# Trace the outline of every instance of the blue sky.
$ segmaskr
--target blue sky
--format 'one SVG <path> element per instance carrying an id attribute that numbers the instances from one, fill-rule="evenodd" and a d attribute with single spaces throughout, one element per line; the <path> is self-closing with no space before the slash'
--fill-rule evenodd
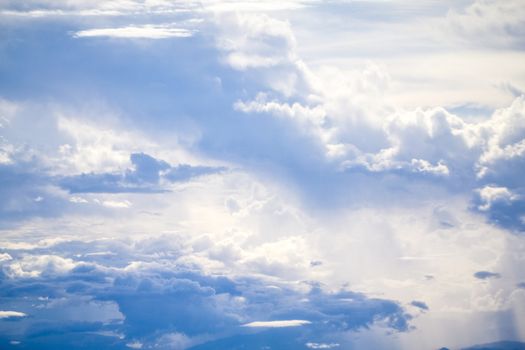
<path id="1" fill-rule="evenodd" d="M 123 0 L 94 1 L 0 0 L 0 347 L 7 349 L 334 349 L 464 349 L 477 344 L 496 343 L 504 350 L 525 341 L 525 72 L 525 7 L 522 1 L 315 1 L 203 1 Z"/>

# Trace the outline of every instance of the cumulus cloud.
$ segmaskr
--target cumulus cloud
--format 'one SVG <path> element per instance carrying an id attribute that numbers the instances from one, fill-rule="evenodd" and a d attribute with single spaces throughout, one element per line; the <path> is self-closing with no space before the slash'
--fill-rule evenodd
<path id="1" fill-rule="evenodd" d="M 285 90 L 270 83 L 264 84 L 269 91 L 259 92 L 253 99 L 237 100 L 232 107 L 242 113 L 254 115 L 267 115 L 290 121 L 296 131 L 311 139 L 325 163 L 334 171 L 359 171 L 363 169 L 370 172 L 404 174 L 404 178 L 438 178 L 446 185 L 452 187 L 462 184 L 463 191 L 472 193 L 475 202 L 477 194 L 481 195 L 479 210 L 486 211 L 490 220 L 502 226 L 523 229 L 521 201 L 517 202 L 511 211 L 507 211 L 509 218 L 495 219 L 501 215 L 491 213 L 488 192 L 491 187 L 508 187 L 509 191 L 522 191 L 523 185 L 516 175 L 523 166 L 523 143 L 525 133 L 522 127 L 525 113 L 523 96 L 518 96 L 509 107 L 496 110 L 488 119 L 480 121 L 468 121 L 442 107 L 409 109 L 403 109 L 385 102 L 384 96 L 387 92 L 390 79 L 384 68 L 371 64 L 359 73 L 345 79 L 343 72 L 336 69 L 312 69 L 298 58 L 293 43 L 293 33 L 283 30 L 270 33 L 288 43 L 278 54 L 286 65 L 285 71 L 295 76 L 294 82 Z M 269 23 L 248 17 L 243 21 L 236 21 L 238 26 L 231 35 L 241 35 L 242 29 L 258 22 L 258 35 L 269 30 Z M 517 195 L 510 195 L 506 199 L 516 202 Z M 476 188 L 486 188 L 482 195 Z M 220 49 L 228 52 L 227 48 L 219 45 Z"/>

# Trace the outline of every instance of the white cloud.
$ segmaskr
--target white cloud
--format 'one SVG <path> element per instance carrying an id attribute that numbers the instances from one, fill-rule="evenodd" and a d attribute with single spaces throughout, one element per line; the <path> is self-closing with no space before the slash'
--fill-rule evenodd
<path id="1" fill-rule="evenodd" d="M 308 348 L 315 349 L 330 349 L 335 348 L 340 346 L 340 344 L 336 343 L 319 343 L 309 342 L 305 344 Z"/>
<path id="2" fill-rule="evenodd" d="M 12 260 L 12 256 L 11 258 L 10 254 L 6 253 L 0 253 L 0 262 Z"/>
<path id="3" fill-rule="evenodd" d="M 137 0 L 95 0 L 91 1 L 79 0 L 75 1 L 63 0 L 31 0 L 24 3 L 24 8 L 20 9 L 17 1 L 7 0 L 2 3 L 4 8 L 0 14 L 6 16 L 29 17 L 60 16 L 119 16 L 143 14 L 155 14 L 160 15 L 184 13 L 193 10 L 202 10 L 216 12 L 254 12 L 298 9 L 316 2 L 316 0 L 297 0 L 273 1 L 235 0 L 220 1 L 214 0 L 198 0 L 178 1 L 156 0 L 141 1 Z"/>
<path id="4" fill-rule="evenodd" d="M 125 169 L 131 166 L 129 159 L 130 153 L 141 148 L 150 148 L 153 144 L 142 137 L 131 132 L 118 132 L 115 128 L 108 126 L 98 126 L 76 119 L 62 117 L 58 119 L 58 130 L 65 134 L 66 138 L 70 138 L 72 142 L 62 144 L 59 149 L 60 155 L 65 164 L 60 167 L 64 170 L 72 173 L 85 172 L 111 172 Z"/>
<path id="5" fill-rule="evenodd" d="M 415 170 L 416 171 L 426 173 L 431 173 L 433 174 L 447 176 L 450 172 L 447 166 L 441 161 L 439 161 L 437 165 L 433 165 L 429 162 L 425 160 L 421 159 L 412 159 L 411 164 Z"/>
<path id="6" fill-rule="evenodd" d="M 101 202 L 103 206 L 110 208 L 129 208 L 133 205 L 132 204 L 130 201 L 126 200 L 119 201 L 115 200 L 105 200 Z"/>
<path id="7" fill-rule="evenodd" d="M 491 119 L 479 125 L 478 130 L 479 135 L 485 139 L 485 145 L 483 154 L 479 157 L 478 167 L 479 171 L 478 176 L 482 178 L 488 175 L 497 175 L 501 171 L 500 168 L 504 171 L 505 165 L 508 164 L 512 165 L 514 161 L 518 164 L 525 154 L 525 96 L 519 96 L 509 107 L 499 109 L 495 112 Z"/>
<path id="8" fill-rule="evenodd" d="M 77 196 L 71 196 L 69 199 L 70 202 L 79 204 L 82 203 L 88 203 L 88 199 L 87 201 L 85 198 Z"/>
<path id="9" fill-rule="evenodd" d="M 243 1 L 235 0 L 220 1 L 214 0 L 206 0 L 201 2 L 205 9 L 211 11 L 219 13 L 222 12 L 240 12 L 244 13 L 255 12 L 280 11 L 285 10 L 296 10 L 315 3 L 317 0 L 296 0 L 274 1 L 267 1 L 247 0 Z"/>
<path id="10" fill-rule="evenodd" d="M 91 1 L 79 0 L 75 1 L 63 0 L 56 1 L 42 0 L 28 1 L 21 10 L 17 1 L 7 0 L 2 4 L 4 8 L 0 11 L 0 15 L 7 16 L 33 18 L 58 16 L 62 17 L 77 16 L 86 17 L 105 16 L 121 16 L 141 14 L 176 14 L 181 12 L 185 12 L 189 9 L 197 5 L 197 2 L 189 2 L 156 0 L 141 1 L 129 0 L 97 0 Z"/>
<path id="11" fill-rule="evenodd" d="M 255 328 L 273 328 L 292 327 L 296 327 L 311 324 L 311 322 L 306 320 L 282 320 L 278 321 L 256 321 L 241 325 L 244 327 Z"/>
<path id="12" fill-rule="evenodd" d="M 141 26 L 131 26 L 115 28 L 103 28 L 83 30 L 74 33 L 74 37 L 78 38 L 91 37 L 102 37 L 125 38 L 158 39 L 163 39 L 177 37 L 179 38 L 190 37 L 194 34 L 191 30 L 184 28 L 177 28 L 165 25 L 143 25 Z"/>
<path id="13" fill-rule="evenodd" d="M 504 187 L 486 186 L 478 190 L 477 190 L 483 203 L 477 207 L 479 210 L 486 211 L 490 209 L 492 205 L 496 202 L 509 202 L 518 199 L 518 196 L 514 194 L 508 189 Z"/>
<path id="14" fill-rule="evenodd" d="M 219 32 L 217 36 L 217 45 L 225 54 L 225 61 L 235 69 L 244 70 L 250 68 L 262 68 L 275 66 L 288 63 L 294 60 L 295 38 L 291 30 L 289 23 L 277 20 L 268 16 L 257 14 L 228 13 L 219 15 L 216 25 Z"/>
<path id="15" fill-rule="evenodd" d="M 143 345 L 141 342 L 136 341 L 134 342 L 126 343 L 126 346 L 133 349 L 142 349 Z"/>
<path id="16" fill-rule="evenodd" d="M 162 349 L 178 350 L 182 350 L 190 348 L 190 347 L 199 343 L 199 341 L 191 338 L 184 334 L 179 332 L 168 333 L 163 335 L 157 339 L 156 343 L 156 347 Z"/>
<path id="17" fill-rule="evenodd" d="M 498 167 L 493 166 L 496 161 L 519 160 L 525 153 L 525 130 L 523 126 L 524 97 L 517 97 L 510 107 L 498 110 L 488 120 L 468 122 L 443 108 L 428 108 L 404 109 L 390 104 L 386 98 L 391 80 L 385 68 L 370 64 L 360 72 L 346 77 L 343 71 L 336 68 L 324 68 L 313 71 L 297 57 L 294 45 L 285 45 L 286 48 L 276 53 L 282 61 L 288 63 L 285 68 L 274 68 L 274 74 L 293 74 L 296 78 L 286 89 L 267 82 L 267 87 L 278 93 L 285 93 L 285 99 L 269 98 L 269 93 L 260 93 L 252 100 L 237 101 L 233 106 L 236 110 L 249 114 L 266 114 L 289 119 L 295 124 L 299 132 L 306 134 L 321 145 L 327 161 L 336 161 L 342 168 L 363 167 L 371 171 L 386 171 L 396 169 L 406 169 L 417 173 L 468 178 L 475 182 L 474 169 L 478 169 L 478 177 L 482 177 L 487 173 L 493 172 L 498 173 Z M 284 42 L 294 42 L 292 32 L 278 31 L 273 34 L 281 37 Z M 263 20 L 254 35 L 264 36 L 266 25 Z M 297 100 L 302 102 L 287 102 Z"/>
<path id="18" fill-rule="evenodd" d="M 58 275 L 67 273 L 77 266 L 79 263 L 75 262 L 71 259 L 55 255 L 26 255 L 19 259 L 11 259 L 8 263 L 4 263 L 3 270 L 10 278 L 35 278 L 44 275 Z"/>
<path id="19" fill-rule="evenodd" d="M 26 314 L 22 312 L 12 311 L 4 311 L 0 310 L 0 319 L 9 318 L 18 318 L 27 316 Z"/>

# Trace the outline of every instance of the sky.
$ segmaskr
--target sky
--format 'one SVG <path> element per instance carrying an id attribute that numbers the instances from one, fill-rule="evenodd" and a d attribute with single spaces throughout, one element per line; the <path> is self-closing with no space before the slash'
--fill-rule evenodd
<path id="1" fill-rule="evenodd" d="M 271 1 L 229 0 L 0 0 L 0 348 L 5 349 L 290 349 L 375 349 L 379 350 L 468 349 L 490 343 L 487 349 L 525 349 L 525 29 L 525 4 L 522 0 L 426 1 L 404 0 L 293 0 Z"/>

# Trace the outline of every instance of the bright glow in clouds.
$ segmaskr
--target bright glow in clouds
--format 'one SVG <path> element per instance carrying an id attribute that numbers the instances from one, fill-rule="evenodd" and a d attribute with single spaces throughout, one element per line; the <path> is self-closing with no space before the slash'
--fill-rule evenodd
<path id="1" fill-rule="evenodd" d="M 404 349 L 518 349 L 525 346 L 525 98 L 524 2 L 479 0 L 427 2 L 403 1 L 91 1 L 7 1 L 0 3 L 0 73 L 0 348 L 41 350 L 53 348 L 121 349 Z"/>

